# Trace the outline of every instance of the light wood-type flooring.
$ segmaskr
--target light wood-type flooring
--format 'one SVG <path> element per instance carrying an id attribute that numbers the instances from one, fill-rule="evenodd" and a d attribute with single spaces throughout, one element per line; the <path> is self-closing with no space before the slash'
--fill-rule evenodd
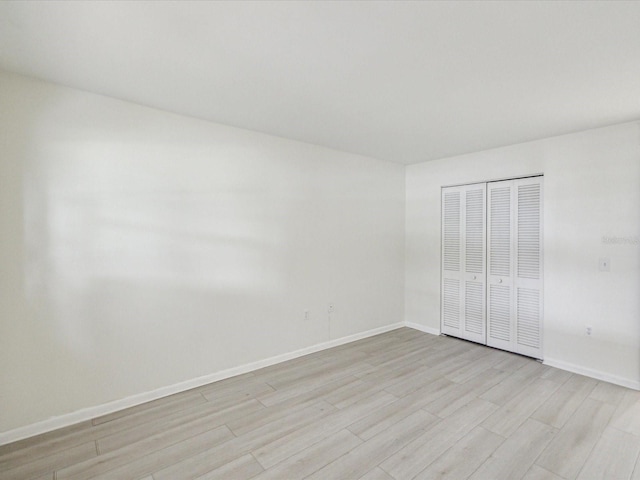
<path id="1" fill-rule="evenodd" d="M 25 479 L 52 480 L 125 479 L 142 480 L 223 479 L 354 479 L 376 480 L 403 479 L 541 480 L 575 479 L 640 480 L 640 392 L 549 367 L 533 360 L 448 337 L 435 336 L 403 328 L 252 372 L 36 437 L 0 447 L 0 478 L 4 480 Z"/>

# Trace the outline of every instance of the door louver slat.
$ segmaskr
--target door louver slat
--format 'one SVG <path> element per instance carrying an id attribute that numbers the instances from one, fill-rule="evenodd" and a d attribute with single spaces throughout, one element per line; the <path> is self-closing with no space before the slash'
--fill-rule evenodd
<path id="1" fill-rule="evenodd" d="M 540 318 L 539 314 L 540 308 L 540 294 L 538 290 L 522 288 L 518 288 L 517 295 L 517 340 L 518 344 L 534 348 L 539 348 L 540 344 Z"/>
<path id="2" fill-rule="evenodd" d="M 489 325 L 489 338 L 500 340 L 507 342 L 510 340 L 511 332 L 511 319 L 510 313 L 511 309 L 510 296 L 510 290 L 508 286 L 489 285 L 490 293 L 490 308 L 489 317 L 491 321 Z"/>
<path id="3" fill-rule="evenodd" d="M 522 185 L 518 187 L 518 210 L 517 214 L 518 222 L 517 251 L 518 251 L 517 264 L 517 276 L 520 278 L 539 279 L 540 271 L 540 184 L 534 184 L 530 185 Z"/>
<path id="4" fill-rule="evenodd" d="M 472 190 L 466 192 L 466 211 L 465 232 L 466 236 L 465 249 L 465 264 L 467 273 L 475 273 L 482 274 L 484 270 L 484 237 L 485 233 L 484 216 L 484 189 Z"/>
<path id="5" fill-rule="evenodd" d="M 511 195 L 509 186 L 502 188 L 497 188 L 492 190 L 490 208 L 491 213 L 490 238 L 490 275 L 498 275 L 506 277 L 510 276 L 511 260 Z"/>
<path id="6" fill-rule="evenodd" d="M 459 297 L 460 288 L 459 281 L 452 279 L 445 279 L 443 286 L 443 321 L 445 326 L 455 329 L 459 329 L 460 307 L 460 295 Z"/>
<path id="7" fill-rule="evenodd" d="M 443 266 L 445 270 L 452 271 L 459 271 L 460 267 L 460 192 L 452 192 L 444 194 L 444 243 L 443 247 L 444 251 L 444 259 Z"/>
<path id="8" fill-rule="evenodd" d="M 474 282 L 466 282 L 465 289 L 465 331 L 481 336 L 485 328 L 484 315 L 484 287 L 482 283 Z"/>

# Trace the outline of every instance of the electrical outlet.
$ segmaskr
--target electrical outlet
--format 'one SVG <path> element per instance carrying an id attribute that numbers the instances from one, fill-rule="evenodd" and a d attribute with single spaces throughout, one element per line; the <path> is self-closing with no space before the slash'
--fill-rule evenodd
<path id="1" fill-rule="evenodd" d="M 310 312 L 309 310 L 305 310 L 304 313 L 304 319 L 305 321 L 309 321 L 310 317 Z"/>
<path id="2" fill-rule="evenodd" d="M 334 305 L 333 303 L 329 303 L 328 306 L 328 312 L 329 314 L 334 313 Z"/>
<path id="3" fill-rule="evenodd" d="M 587 336 L 591 336 L 592 334 L 592 327 L 590 326 L 586 326 L 585 329 L 585 333 Z"/>

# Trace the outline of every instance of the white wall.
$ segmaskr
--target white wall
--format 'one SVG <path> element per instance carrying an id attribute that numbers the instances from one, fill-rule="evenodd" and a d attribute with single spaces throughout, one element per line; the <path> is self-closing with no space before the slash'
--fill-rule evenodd
<path id="1" fill-rule="evenodd" d="M 139 394 L 320 343 L 403 321 L 404 303 L 404 166 L 192 119 L 12 75 L 0 73 L 0 432 L 14 431 L 53 417 Z M 331 322 L 327 313 L 328 302 L 336 303 Z M 304 322 L 304 309 L 310 310 L 310 321 Z"/>
<path id="2" fill-rule="evenodd" d="M 640 129 L 633 123 L 406 167 L 402 166 L 176 115 L 0 72 L 0 438 L 56 416 L 63 416 L 338 338 L 393 324 L 403 319 L 426 330 L 439 330 L 440 288 L 440 186 L 545 173 L 545 361 L 637 388 L 640 384 L 640 245 L 634 243 L 640 232 Z M 599 257 L 611 257 L 610 273 L 598 272 Z M 624 237 L 621 243 L 605 244 L 602 237 Z M 337 308 L 330 322 L 326 310 L 329 301 Z M 593 326 L 593 337 L 584 336 L 585 324 Z M 311 311 L 311 320 L 303 321 L 305 308 Z"/>
<path id="3" fill-rule="evenodd" d="M 544 362 L 640 389 L 640 242 L 640 181 L 640 129 L 637 122 L 600 129 L 410 166 L 406 170 L 406 273 L 405 320 L 428 330 L 439 330 L 440 301 L 440 190 L 442 186 L 544 173 Z M 611 258 L 611 272 L 600 272 L 598 266 L 599 257 Z M 620 237 L 617 244 L 606 243 L 602 237 Z M 585 325 L 593 326 L 593 336 L 585 336 Z"/>

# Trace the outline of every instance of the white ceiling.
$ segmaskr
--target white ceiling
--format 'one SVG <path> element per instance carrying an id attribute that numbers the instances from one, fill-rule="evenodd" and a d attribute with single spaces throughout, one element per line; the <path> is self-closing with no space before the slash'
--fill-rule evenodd
<path id="1" fill-rule="evenodd" d="M 396 162 L 408 164 L 632 120 L 640 119 L 640 2 L 273 2 L 1 2 L 0 7 L 0 68 L 174 112 Z"/>

